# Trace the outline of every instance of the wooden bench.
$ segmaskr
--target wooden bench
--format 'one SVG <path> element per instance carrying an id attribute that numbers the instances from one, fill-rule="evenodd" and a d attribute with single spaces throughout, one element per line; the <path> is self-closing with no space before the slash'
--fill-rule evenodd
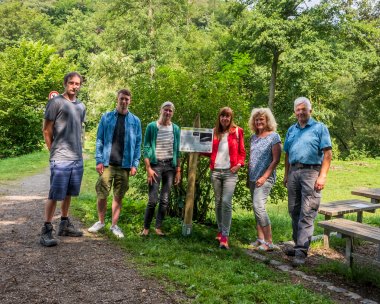
<path id="1" fill-rule="evenodd" d="M 363 211 L 370 212 L 375 212 L 376 209 L 380 208 L 380 204 L 375 204 L 365 201 L 359 200 L 353 199 L 355 200 L 346 200 L 336 201 L 320 205 L 318 212 L 321 214 L 325 215 L 325 220 L 329 220 L 334 217 L 342 218 L 344 214 L 353 213 L 357 213 L 357 222 L 362 222 L 363 216 Z M 329 249 L 329 237 L 330 233 L 329 233 L 328 229 L 325 229 L 324 234 L 324 247 Z"/>
<path id="2" fill-rule="evenodd" d="M 351 268 L 353 261 L 353 242 L 354 238 L 358 238 L 378 244 L 380 244 L 380 232 L 380 228 L 361 223 L 339 218 L 326 221 L 322 221 L 317 224 L 326 230 L 324 231 L 335 231 L 340 233 L 346 237 L 346 258 L 349 263 Z M 377 261 L 380 261 L 380 245 L 379 246 L 377 258 Z"/>

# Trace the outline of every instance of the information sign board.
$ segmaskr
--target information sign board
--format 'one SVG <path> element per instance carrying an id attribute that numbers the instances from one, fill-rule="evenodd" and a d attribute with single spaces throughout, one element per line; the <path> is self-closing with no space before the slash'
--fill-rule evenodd
<path id="1" fill-rule="evenodd" d="M 213 129 L 202 128 L 198 128 L 182 127 L 181 129 L 180 144 L 180 151 L 185 152 L 192 152 L 211 153 L 212 151 L 213 133 Z"/>

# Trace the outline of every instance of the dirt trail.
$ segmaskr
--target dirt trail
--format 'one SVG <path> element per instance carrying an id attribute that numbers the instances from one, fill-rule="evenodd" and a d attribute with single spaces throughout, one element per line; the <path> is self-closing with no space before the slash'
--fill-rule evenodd
<path id="1" fill-rule="evenodd" d="M 116 246 L 105 239 L 94 236 L 86 232 L 83 238 L 75 238 L 61 237 L 59 246 L 46 248 L 39 245 L 39 233 L 42 225 L 44 205 L 48 190 L 49 180 L 48 171 L 25 179 L 20 182 L 13 182 L 8 185 L 0 185 L 0 303 L 149 303 L 177 303 L 181 300 L 186 300 L 181 293 L 168 294 L 158 282 L 143 277 L 128 264 L 129 257 Z M 59 221 L 59 207 L 53 223 L 56 228 Z M 74 223 L 80 228 L 80 223 L 74 219 Z"/>

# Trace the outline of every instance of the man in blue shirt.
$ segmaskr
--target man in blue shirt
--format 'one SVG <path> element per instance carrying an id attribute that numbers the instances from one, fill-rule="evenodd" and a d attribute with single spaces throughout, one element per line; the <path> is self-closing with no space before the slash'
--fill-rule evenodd
<path id="1" fill-rule="evenodd" d="M 294 249 L 289 250 L 285 253 L 290 256 L 294 256 L 293 262 L 293 266 L 298 266 L 304 264 L 310 244 L 314 229 L 314 221 L 317 215 L 321 197 L 321 191 L 324 187 L 326 182 L 326 178 L 330 165 L 332 157 L 332 146 L 330 136 L 327 127 L 311 118 L 312 109 L 310 100 L 304 97 L 299 97 L 294 102 L 294 111 L 298 122 L 289 128 L 286 137 L 284 145 L 285 157 L 285 170 L 284 183 L 288 190 L 288 205 L 289 213 L 292 219 L 293 237 L 295 245 Z"/>
<path id="2" fill-rule="evenodd" d="M 105 217 L 107 205 L 107 199 L 113 184 L 112 219 L 112 224 L 110 229 L 115 236 L 122 239 L 125 235 L 117 225 L 122 205 L 122 200 L 129 187 L 129 176 L 135 176 L 140 159 L 141 143 L 142 139 L 141 124 L 140 119 L 128 111 L 128 107 L 131 102 L 131 92 L 125 88 L 117 92 L 117 105 L 115 110 L 104 114 L 98 126 L 96 142 L 96 170 L 100 174 L 96 185 L 98 213 L 99 221 L 87 230 L 93 233 L 97 232 L 105 226 Z"/>

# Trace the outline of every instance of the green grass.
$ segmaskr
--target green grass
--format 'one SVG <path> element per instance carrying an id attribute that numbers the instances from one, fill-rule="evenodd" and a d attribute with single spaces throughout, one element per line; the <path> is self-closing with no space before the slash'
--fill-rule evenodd
<path id="1" fill-rule="evenodd" d="M 138 235 L 142 228 L 146 201 L 131 201 L 127 195 L 119 222 L 126 236 L 123 240 L 117 240 L 109 233 L 110 205 L 107 214 L 108 227 L 103 233 L 129 252 L 133 263 L 145 275 L 154 277 L 167 286 L 168 290 L 182 290 L 197 303 L 331 303 L 328 297 L 311 292 L 300 285 L 291 283 L 289 276 L 247 256 L 244 251 L 248 243 L 256 238 L 255 224 L 252 211 L 242 210 L 238 208 L 234 209 L 231 233 L 231 251 L 220 251 L 214 238 L 216 231 L 215 226 L 205 226 L 194 223 L 192 236 L 182 237 L 180 219 L 166 218 L 163 229 L 170 234 L 165 239 L 152 235 L 144 239 Z M 329 174 L 326 188 L 323 193 L 323 202 L 353 198 L 350 191 L 358 187 L 379 187 L 380 159 L 370 159 L 363 161 L 353 161 L 349 162 L 335 161 Z M 85 174 L 80 197 L 73 200 L 72 210 L 88 227 L 97 220 L 96 199 L 94 188 L 97 176 L 93 159 L 85 161 Z M 1 160 L 0 181 L 15 179 L 41 171 L 47 166 L 48 156 L 46 152 L 41 152 L 19 158 Z M 291 240 L 291 226 L 286 201 L 278 204 L 268 203 L 267 208 L 271 218 L 273 230 L 273 237 L 275 242 Z M 321 273 L 334 273 L 349 280 L 365 284 L 367 273 L 355 268 L 351 271 L 347 266 L 338 262 L 332 261 L 318 267 L 315 271 Z M 365 213 L 363 218 L 365 223 L 380 225 L 379 210 L 375 213 Z M 344 241 L 337 239 L 331 242 L 333 246 L 344 246 Z M 378 286 L 379 279 L 375 273 L 370 279 Z M 312 247 L 322 246 L 322 242 L 315 242 Z M 323 230 L 316 226 L 316 235 Z M 347 217 L 355 221 L 355 214 Z M 317 221 L 322 220 L 323 216 L 318 216 Z"/>
<path id="2" fill-rule="evenodd" d="M 34 174 L 40 172 L 48 166 L 49 155 L 47 150 L 37 152 L 15 158 L 10 158 L 0 159 L 0 182 L 4 182 L 8 181 L 17 180 Z"/>
<path id="3" fill-rule="evenodd" d="M 244 250 L 246 241 L 253 238 L 255 234 L 253 216 L 248 212 L 235 213 L 231 238 L 231 250 L 227 251 L 220 250 L 217 243 L 214 239 L 216 232 L 215 227 L 208 227 L 194 223 L 192 236 L 186 237 L 182 236 L 182 227 L 179 219 L 169 218 L 165 220 L 163 229 L 169 234 L 165 239 L 152 234 L 146 239 L 138 235 L 142 228 L 146 201 L 132 201 L 127 198 L 124 204 L 122 213 L 119 222 L 125 234 L 124 240 L 114 240 L 131 254 L 133 262 L 145 275 L 152 276 L 164 282 L 169 290 L 181 289 L 197 303 L 302 303 L 306 302 L 317 303 L 332 303 L 327 297 L 312 292 L 297 284 L 290 284 L 290 277 L 285 273 L 276 271 L 270 267 L 249 257 Z M 90 160 L 85 162 L 85 177 L 83 182 L 81 196 L 73 202 L 74 212 L 89 226 L 97 220 L 96 203 L 94 188 L 97 177 L 94 161 Z M 274 218 L 274 224 L 282 225 L 289 231 L 288 218 L 286 211 L 278 220 Z M 112 238 L 109 229 L 111 214 L 109 197 L 109 206 L 106 217 L 108 224 L 103 233 Z M 270 206 L 276 208 L 281 206 Z"/>

